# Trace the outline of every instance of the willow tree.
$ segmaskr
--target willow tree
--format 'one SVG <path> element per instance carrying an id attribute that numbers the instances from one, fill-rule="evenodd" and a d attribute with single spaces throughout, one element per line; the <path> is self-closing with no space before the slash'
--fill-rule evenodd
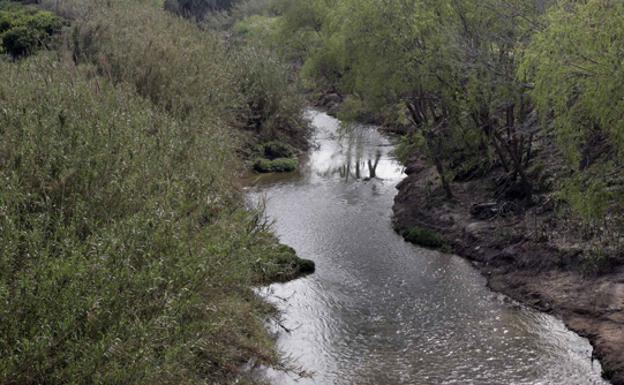
<path id="1" fill-rule="evenodd" d="M 554 118 L 553 129 L 574 173 L 565 190 L 568 200 L 576 210 L 587 219 L 595 220 L 604 217 L 605 211 L 614 198 L 621 197 L 622 186 L 615 181 L 622 174 L 624 147 L 624 69 L 624 2 L 617 0 L 591 0 L 581 1 L 565 0 L 552 7 L 547 16 L 547 27 L 535 36 L 526 53 L 522 74 L 531 78 L 535 85 L 532 95 L 536 101 L 544 119 Z"/>
<path id="2" fill-rule="evenodd" d="M 279 32 L 278 41 L 279 49 L 285 57 L 301 65 L 311 58 L 317 57 L 323 52 L 327 52 L 327 39 L 333 35 L 327 28 L 328 23 L 331 18 L 332 11 L 341 0 L 275 0 L 275 6 L 279 14 Z"/>
<path id="3" fill-rule="evenodd" d="M 523 196 L 531 193 L 531 184 L 525 170 L 529 165 L 532 155 L 532 145 L 535 133 L 539 128 L 531 118 L 533 107 L 527 92 L 533 87 L 516 74 L 520 59 L 519 53 L 533 34 L 541 28 L 540 18 L 545 6 L 544 1 L 508 0 L 453 0 L 452 5 L 463 53 L 460 59 L 465 79 L 463 79 L 466 114 L 476 130 L 482 134 L 490 151 L 509 175 L 508 184 L 514 184 L 519 180 Z M 481 155 L 488 157 L 484 150 Z"/>
<path id="4" fill-rule="evenodd" d="M 332 87 L 361 101 L 366 108 L 376 111 L 398 111 L 410 122 L 407 137 L 408 151 L 420 151 L 435 165 L 447 196 L 452 197 L 451 182 L 459 169 L 494 158 L 508 171 L 512 184 L 519 180 L 526 186 L 530 186 L 525 171 L 529 163 L 534 125 L 529 125 L 531 106 L 526 95 L 527 83 L 516 78 L 518 61 L 517 50 L 537 27 L 537 20 L 545 0 L 315 0 L 309 1 L 295 0 L 284 14 L 284 25 L 291 27 L 283 33 L 289 35 L 311 30 L 316 38 L 304 55 L 303 75 L 326 89 Z"/>
<path id="5" fill-rule="evenodd" d="M 410 140 L 423 143 L 422 149 L 435 166 L 440 176 L 442 185 L 448 197 L 452 196 L 449 173 L 445 161 L 449 132 L 455 126 L 453 120 L 456 116 L 458 72 L 447 56 L 453 55 L 457 46 L 445 29 L 445 22 L 449 8 L 444 6 L 446 2 L 427 0 L 341 0 L 324 27 L 327 32 L 326 45 L 341 73 L 338 85 L 344 92 L 355 95 L 366 102 L 370 108 L 381 110 L 385 107 L 402 104 L 412 125 L 408 136 Z M 308 74 L 322 75 L 328 71 L 320 71 L 319 65 L 329 53 L 320 51 L 308 59 Z"/>

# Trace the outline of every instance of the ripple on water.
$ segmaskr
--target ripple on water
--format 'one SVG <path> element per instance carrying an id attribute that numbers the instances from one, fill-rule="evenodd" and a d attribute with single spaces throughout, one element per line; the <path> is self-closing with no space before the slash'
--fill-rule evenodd
<path id="1" fill-rule="evenodd" d="M 401 165 L 392 158 L 390 142 L 373 128 L 361 126 L 345 131 L 338 121 L 320 112 L 310 111 L 307 115 L 317 130 L 317 142 L 300 174 L 261 187 L 249 193 L 252 201 L 266 197 L 266 213 L 275 223 L 275 230 L 283 242 L 295 248 L 301 257 L 312 259 L 317 263 L 317 272 L 312 276 L 284 284 L 272 285 L 260 292 L 283 311 L 283 324 L 293 332 L 279 332 L 278 347 L 304 370 L 315 373 L 312 378 L 299 379 L 296 375 L 268 370 L 267 374 L 273 384 L 343 384 L 347 385 L 410 384 L 424 385 L 455 384 L 579 385 L 606 384 L 600 377 L 600 364 L 590 362 L 591 347 L 587 341 L 568 331 L 561 322 L 551 317 L 519 306 L 487 290 L 483 277 L 462 259 L 417 248 L 404 242 L 391 228 L 391 210 L 396 184 L 404 177 Z M 365 181 L 368 161 L 379 158 L 376 174 L 381 178 Z"/>

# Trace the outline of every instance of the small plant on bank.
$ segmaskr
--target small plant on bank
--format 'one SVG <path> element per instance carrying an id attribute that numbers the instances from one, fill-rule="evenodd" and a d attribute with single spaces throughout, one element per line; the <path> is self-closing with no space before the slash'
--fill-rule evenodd
<path id="1" fill-rule="evenodd" d="M 296 170 L 298 163 L 297 159 L 289 158 L 279 158 L 272 160 L 261 158 L 255 162 L 254 166 L 254 170 L 261 173 L 282 172 L 290 172 Z"/>
<path id="2" fill-rule="evenodd" d="M 403 236 L 407 241 L 423 247 L 437 249 L 441 249 L 446 247 L 447 245 L 444 239 L 436 232 L 426 228 L 416 226 L 409 229 L 402 231 Z"/>
<path id="3" fill-rule="evenodd" d="M 260 145 L 258 148 L 259 157 L 255 162 L 253 167 L 255 171 L 262 173 L 283 172 L 290 172 L 295 170 L 298 166 L 298 161 L 295 157 L 295 149 L 288 144 L 277 141 L 272 141 Z"/>
<path id="4" fill-rule="evenodd" d="M 261 277 L 266 277 L 268 282 L 277 281 L 287 281 L 300 276 L 313 273 L 315 270 L 315 264 L 313 261 L 299 258 L 294 249 L 285 245 L 277 245 L 273 253 L 273 258 L 269 261 L 259 261 L 256 267 Z"/>

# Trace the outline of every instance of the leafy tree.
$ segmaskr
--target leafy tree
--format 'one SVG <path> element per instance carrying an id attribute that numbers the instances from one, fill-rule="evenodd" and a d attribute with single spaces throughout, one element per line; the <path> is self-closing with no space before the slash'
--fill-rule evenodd
<path id="1" fill-rule="evenodd" d="M 317 37 L 316 45 L 309 47 L 303 70 L 304 77 L 313 79 L 325 89 L 336 89 L 343 93 L 355 94 L 373 108 L 379 110 L 398 104 L 403 105 L 411 121 L 410 140 L 425 143 L 425 150 L 437 168 L 447 195 L 452 196 L 449 179 L 443 157 L 445 141 L 455 115 L 451 112 L 456 106 L 455 88 L 458 74 L 452 60 L 446 58 L 456 46 L 443 29 L 446 9 L 442 3 L 425 0 L 396 2 L 367 0 L 363 1 L 344 0 L 336 2 L 334 7 L 320 18 L 308 17 L 302 20 L 301 11 L 295 13 L 292 9 L 285 14 L 287 28 L 298 25 L 301 29 L 314 31 Z M 305 4 L 300 7 L 316 9 L 313 4 Z"/>
<path id="2" fill-rule="evenodd" d="M 535 86 L 531 94 L 538 106 L 544 121 L 553 119 L 552 127 L 560 145 L 573 170 L 584 175 L 576 175 L 566 188 L 568 200 L 586 219 L 592 211 L 603 218 L 607 208 L 604 203 L 605 193 L 614 198 L 623 186 L 616 181 L 623 167 L 624 133 L 624 72 L 621 67 L 624 60 L 624 2 L 611 0 L 597 0 L 577 1 L 565 0 L 552 7 L 546 17 L 547 26 L 535 36 L 525 54 L 521 74 L 531 79 Z M 575 195 L 584 194 L 600 195 L 601 199 L 575 199 Z M 587 202 L 600 202 L 592 208 L 585 207 Z"/>
<path id="3" fill-rule="evenodd" d="M 532 113 L 533 108 L 528 92 L 531 86 L 516 76 L 519 62 L 518 52 L 537 29 L 540 28 L 539 17 L 546 5 L 542 2 L 499 0 L 474 1 L 468 0 L 460 1 L 455 0 L 452 5 L 458 20 L 456 33 L 460 40 L 463 53 L 460 58 L 464 76 L 465 109 L 475 130 L 479 131 L 498 161 L 509 174 L 508 183 L 513 184 L 518 180 L 521 188 L 520 195 L 525 196 L 531 194 L 531 183 L 525 171 L 532 157 L 532 144 L 538 128 Z M 481 152 L 485 157 L 489 155 Z"/>
<path id="4" fill-rule="evenodd" d="M 510 0 L 444 0 L 366 1 L 338 0 L 327 10 L 327 1 L 316 0 L 311 2 L 295 1 L 284 12 L 283 33 L 292 36 L 307 30 L 314 37 L 309 39 L 305 49 L 297 51 L 305 58 L 302 73 L 308 81 L 325 90 L 337 90 L 341 93 L 353 95 L 369 108 L 379 111 L 399 111 L 408 121 L 407 148 L 416 148 L 427 155 L 438 171 L 446 194 L 452 196 L 450 183 L 456 171 L 496 160 L 509 172 L 509 183 L 521 182 L 530 193 L 530 185 L 525 170 L 529 163 L 534 127 L 530 121 L 531 105 L 526 94 L 527 85 L 516 78 L 518 60 L 516 51 L 537 26 L 537 19 L 544 6 L 543 2 L 525 2 Z"/>

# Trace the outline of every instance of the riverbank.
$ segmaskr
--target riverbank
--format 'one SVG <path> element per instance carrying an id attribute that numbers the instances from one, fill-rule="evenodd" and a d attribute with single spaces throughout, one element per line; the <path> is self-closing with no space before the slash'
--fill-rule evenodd
<path id="1" fill-rule="evenodd" d="M 486 277 L 491 288 L 523 303 L 561 318 L 570 329 L 589 339 L 594 347 L 594 357 L 600 360 L 606 377 L 615 385 L 624 384 L 624 266 L 612 260 L 596 274 L 582 273 L 584 261 L 581 248 L 567 236 L 546 237 L 543 233 L 556 227 L 553 210 L 546 200 L 517 214 L 500 203 L 491 203 L 493 175 L 453 184 L 455 199 L 449 202 L 434 186 L 439 186 L 437 172 L 420 158 L 415 157 L 408 162 L 406 172 L 409 176 L 397 186 L 398 192 L 393 209 L 395 229 L 405 235 L 415 229 L 441 238 L 447 250 L 469 259 Z"/>

